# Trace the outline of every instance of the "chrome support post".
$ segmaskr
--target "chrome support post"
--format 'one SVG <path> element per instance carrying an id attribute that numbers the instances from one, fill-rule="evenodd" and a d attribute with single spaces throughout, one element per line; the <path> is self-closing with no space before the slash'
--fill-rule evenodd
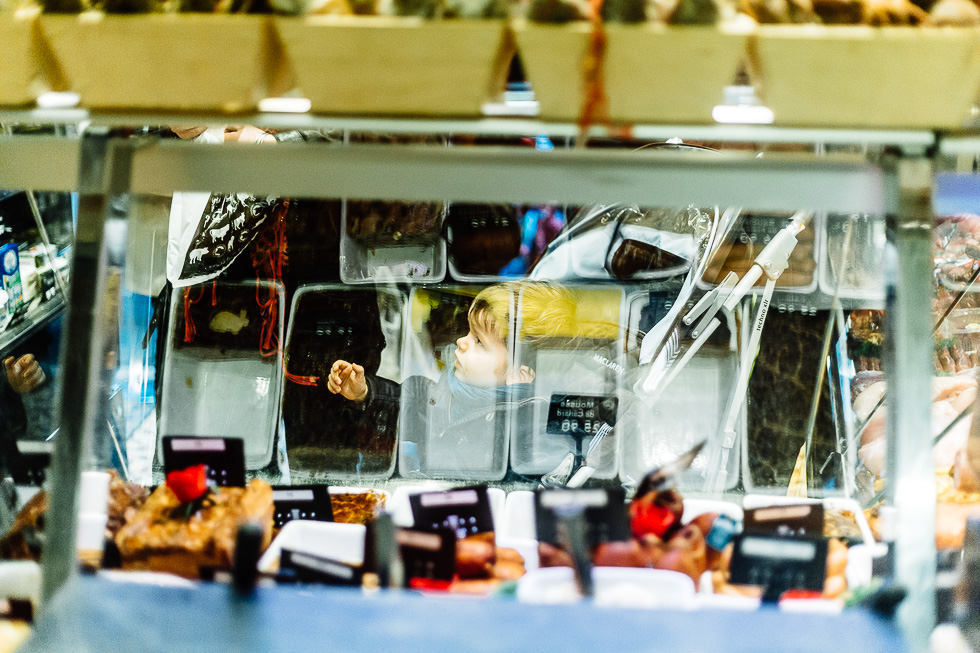
<path id="1" fill-rule="evenodd" d="M 129 192 L 134 144 L 128 140 L 112 138 L 108 128 L 92 128 L 82 136 L 78 185 L 80 194 L 78 222 L 71 266 L 71 278 L 66 325 L 61 345 L 61 367 L 63 375 L 60 402 L 60 428 L 52 455 L 50 505 L 45 527 L 46 537 L 42 561 L 42 598 L 46 603 L 77 571 L 76 544 L 77 495 L 80 477 L 93 437 L 97 416 L 103 413 L 102 406 L 108 399 L 107 388 L 102 387 L 105 330 L 104 301 L 106 256 L 104 244 L 104 226 L 108 209 L 108 196 Z"/>
<path id="2" fill-rule="evenodd" d="M 898 196 L 898 215 L 890 216 L 894 241 L 887 255 L 886 373 L 888 379 L 887 502 L 891 506 L 894 522 L 889 529 L 894 533 L 893 580 L 909 592 L 898 612 L 898 620 L 912 651 L 928 650 L 929 638 L 935 623 L 935 571 L 936 567 L 935 524 L 936 485 L 933 467 L 930 410 L 934 349 L 932 317 L 933 280 L 932 239 L 932 160 L 923 156 L 911 156 L 894 161 L 892 192 Z"/>

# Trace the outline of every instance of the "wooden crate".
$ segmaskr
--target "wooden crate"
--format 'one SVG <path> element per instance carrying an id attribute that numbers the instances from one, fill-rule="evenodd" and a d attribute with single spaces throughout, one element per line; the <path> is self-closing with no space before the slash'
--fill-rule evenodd
<path id="1" fill-rule="evenodd" d="M 276 23 L 302 94 L 312 101 L 312 111 L 327 113 L 450 116 L 480 116 L 483 103 L 504 91 L 506 68 L 513 53 L 513 44 L 503 20 L 460 20 L 428 21 L 412 18 L 343 16 L 323 16 L 302 18 L 278 18 Z"/>
<path id="2" fill-rule="evenodd" d="M 639 123 L 710 123 L 712 108 L 723 102 L 723 87 L 732 83 L 738 65 L 744 55 L 748 31 L 710 27 L 670 27 L 656 24 L 628 25 L 608 24 L 606 28 L 605 85 L 609 101 L 610 118 L 616 122 Z M 529 80 L 540 103 L 541 118 L 555 120 L 576 120 L 582 110 L 583 82 L 582 64 L 592 27 L 588 24 L 547 25 L 520 22 L 515 25 L 518 48 Z"/>
<path id="3" fill-rule="evenodd" d="M 256 16 L 191 14 L 179 15 L 109 16 L 91 13 L 77 16 L 44 16 L 40 18 L 43 33 L 72 90 L 79 93 L 83 107 L 100 109 L 148 109 L 242 111 L 253 109 L 259 100 L 277 91 L 268 87 L 277 67 L 275 34 L 269 17 Z"/>
<path id="4" fill-rule="evenodd" d="M 0 105 L 21 105 L 31 103 L 42 93 L 50 89 L 43 68 L 43 60 L 35 35 L 37 13 L 19 13 L 17 14 L 0 14 L 0 42 L 2 49 L 0 56 Z"/>
<path id="5" fill-rule="evenodd" d="M 751 57 L 753 73 L 762 102 L 773 110 L 776 124 L 836 127 L 926 128 L 953 128 L 962 126 L 980 90 L 980 28 L 877 28 L 858 26 L 762 26 L 757 31 Z"/>

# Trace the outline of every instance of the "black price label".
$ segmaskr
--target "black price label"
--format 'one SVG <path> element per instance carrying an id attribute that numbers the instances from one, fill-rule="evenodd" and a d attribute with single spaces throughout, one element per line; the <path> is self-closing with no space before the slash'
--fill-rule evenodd
<path id="1" fill-rule="evenodd" d="M 333 521 L 332 508 L 328 485 L 303 485 L 301 486 L 273 486 L 274 521 L 276 528 L 280 528 L 286 523 L 295 519 L 318 521 Z"/>
<path id="2" fill-rule="evenodd" d="M 823 591 L 826 570 L 827 542 L 823 537 L 809 536 L 785 536 L 749 533 L 744 533 L 734 538 L 734 547 L 730 569 L 732 583 L 765 587 L 764 600 L 777 600 L 783 592 L 793 589 Z"/>
<path id="3" fill-rule="evenodd" d="M 163 461 L 165 474 L 204 463 L 208 468 L 208 479 L 221 487 L 244 487 L 246 483 L 244 441 L 239 438 L 195 437 L 187 436 L 163 436 Z"/>
<path id="4" fill-rule="evenodd" d="M 776 505 L 746 510 L 743 522 L 745 531 L 773 532 L 782 535 L 822 535 L 824 528 L 824 506 L 820 503 L 799 503 L 801 504 Z"/>
<path id="5" fill-rule="evenodd" d="M 538 541 L 560 546 L 558 531 L 559 514 L 582 509 L 586 523 L 587 541 L 590 548 L 609 541 L 628 541 L 631 536 L 625 501 L 625 490 L 621 488 L 600 488 L 598 489 L 538 489 L 535 495 L 535 515 Z"/>
<path id="6" fill-rule="evenodd" d="M 486 486 L 476 486 L 438 492 L 427 492 L 411 495 L 409 499 L 416 529 L 436 531 L 443 529 L 451 529 L 459 539 L 479 533 L 493 531 L 494 527 L 488 494 Z"/>
<path id="7" fill-rule="evenodd" d="M 307 553 L 283 549 L 280 558 L 280 567 L 282 571 L 290 570 L 295 573 L 297 580 L 307 583 L 319 583 L 331 585 L 360 585 L 362 581 L 363 571 L 361 567 Z"/>
<path id="8" fill-rule="evenodd" d="M 560 434 L 578 437 L 606 435 L 615 424 L 618 404 L 618 397 L 604 396 L 561 394 L 551 395 L 546 432 L 550 434 Z"/>
<path id="9" fill-rule="evenodd" d="M 411 529 L 397 529 L 395 533 L 395 542 L 399 548 L 404 570 L 404 579 L 406 584 L 413 578 L 423 578 L 439 580 L 450 580 L 454 577 L 456 564 L 456 535 L 450 528 L 437 531 L 427 531 Z"/>

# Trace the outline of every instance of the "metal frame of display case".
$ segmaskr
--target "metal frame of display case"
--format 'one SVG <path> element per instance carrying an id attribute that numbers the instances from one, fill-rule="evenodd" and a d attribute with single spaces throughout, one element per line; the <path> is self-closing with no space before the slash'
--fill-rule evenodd
<path id="1" fill-rule="evenodd" d="M 49 538 L 44 560 L 43 591 L 48 599 L 74 574 L 75 503 L 84 443 L 91 438 L 98 407 L 98 359 L 102 328 L 98 319 L 105 259 L 103 232 L 108 197 L 125 193 L 163 193 L 198 190 L 295 196 L 370 197 L 376 199 L 541 202 L 635 202 L 642 205 L 723 204 L 768 211 L 805 209 L 886 214 L 895 237 L 889 252 L 887 367 L 890 381 L 888 477 L 902 481 L 889 484 L 891 531 L 895 534 L 894 580 L 910 590 L 899 617 L 912 648 L 925 648 L 934 618 L 934 517 L 936 493 L 928 437 L 930 384 L 933 348 L 930 319 L 933 156 L 938 136 L 928 131 L 849 131 L 752 127 L 634 127 L 635 138 L 679 138 L 756 143 L 804 143 L 854 146 L 870 144 L 886 152 L 872 161 L 860 154 L 773 154 L 727 153 L 705 159 L 682 152 L 563 149 L 545 153 L 529 149 L 474 147 L 287 145 L 244 150 L 245 145 L 202 147 L 179 141 L 114 136 L 114 125 L 225 123 L 216 116 L 96 115 L 83 110 L 0 112 L 0 122 L 91 122 L 79 140 L 38 136 L 0 137 L 0 187 L 79 191 L 81 197 L 66 334 L 61 429 L 52 464 L 53 493 L 48 528 L 63 535 Z M 340 119 L 291 114 L 262 114 L 234 119 L 258 126 L 499 135 L 538 134 L 572 136 L 576 126 L 504 119 L 453 121 Z"/>

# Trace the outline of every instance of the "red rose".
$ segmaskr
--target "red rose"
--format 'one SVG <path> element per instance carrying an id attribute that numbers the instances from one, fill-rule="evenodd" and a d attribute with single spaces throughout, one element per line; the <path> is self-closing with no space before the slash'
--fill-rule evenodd
<path id="1" fill-rule="evenodd" d="M 192 502 L 200 498 L 208 491 L 207 480 L 207 465 L 200 464 L 181 470 L 174 470 L 167 474 L 166 484 L 182 503 Z"/>
<path id="2" fill-rule="evenodd" d="M 633 501 L 630 507 L 631 527 L 634 537 L 640 538 L 644 535 L 651 533 L 662 539 L 664 535 L 677 521 L 676 513 L 668 507 L 657 505 L 650 501 Z"/>

